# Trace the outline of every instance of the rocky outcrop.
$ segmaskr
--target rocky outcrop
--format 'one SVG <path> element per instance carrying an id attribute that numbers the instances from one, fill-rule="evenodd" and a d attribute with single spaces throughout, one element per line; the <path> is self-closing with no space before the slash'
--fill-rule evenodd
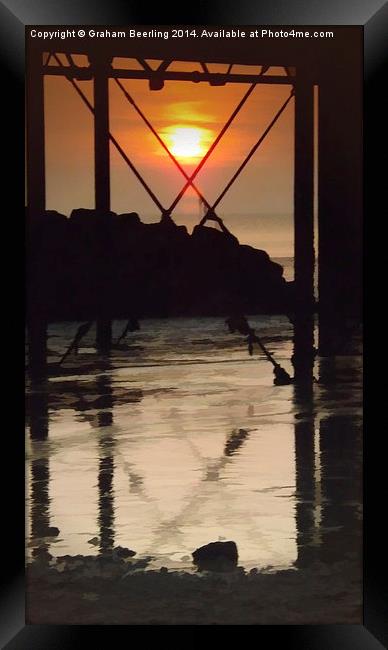
<path id="1" fill-rule="evenodd" d="M 250 313 L 273 313 L 287 310 L 290 299 L 290 283 L 285 283 L 282 267 L 271 261 L 267 253 L 239 243 L 234 235 L 206 226 L 196 226 L 190 235 L 184 226 L 176 226 L 171 220 L 150 224 L 142 223 L 137 213 L 114 214 L 98 214 L 95 210 L 75 209 L 69 218 L 52 210 L 27 219 L 28 247 L 27 282 L 29 286 L 29 299 L 44 304 L 50 319 L 78 319 L 91 318 L 101 311 L 102 303 L 106 312 L 117 318 L 135 314 L 139 317 L 198 316 L 228 315 L 233 312 Z"/>

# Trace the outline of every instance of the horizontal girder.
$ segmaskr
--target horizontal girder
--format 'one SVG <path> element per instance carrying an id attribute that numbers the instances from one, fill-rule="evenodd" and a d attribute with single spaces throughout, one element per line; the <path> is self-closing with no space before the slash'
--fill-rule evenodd
<path id="1" fill-rule="evenodd" d="M 192 72 L 176 71 L 170 71 L 168 70 L 162 71 L 120 69 L 112 67 L 108 67 L 106 71 L 107 76 L 111 78 L 132 79 L 136 79 L 147 80 L 156 82 L 173 81 L 189 81 L 195 83 L 206 82 L 213 86 L 221 86 L 227 83 L 246 83 L 269 84 L 278 84 L 289 85 L 293 83 L 294 77 L 283 75 L 239 74 L 228 73 L 230 74 L 193 71 Z M 63 76 L 80 80 L 91 80 L 93 77 L 93 67 L 65 66 L 49 66 L 42 67 L 43 74 L 53 76 Z"/>

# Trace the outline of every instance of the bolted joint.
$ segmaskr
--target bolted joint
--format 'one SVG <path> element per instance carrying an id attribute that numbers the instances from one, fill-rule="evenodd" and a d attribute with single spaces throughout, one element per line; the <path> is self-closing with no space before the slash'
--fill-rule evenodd
<path id="1" fill-rule="evenodd" d="M 149 88 L 151 91 L 155 91 L 162 90 L 164 87 L 164 81 L 162 77 L 158 75 L 155 75 L 150 78 L 149 83 Z"/>
<path id="2" fill-rule="evenodd" d="M 210 86 L 224 86 L 226 83 L 227 79 L 226 75 L 225 75 L 221 73 L 213 73 L 210 77 L 210 78 L 209 82 Z"/>

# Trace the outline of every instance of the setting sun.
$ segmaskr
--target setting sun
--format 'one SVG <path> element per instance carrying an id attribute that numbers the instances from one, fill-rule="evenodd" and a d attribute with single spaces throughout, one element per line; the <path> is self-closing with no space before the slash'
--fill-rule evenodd
<path id="1" fill-rule="evenodd" d="M 203 139 L 201 129 L 185 127 L 174 127 L 170 134 L 171 146 L 170 150 L 173 155 L 180 158 L 189 158 L 201 156 L 205 153 L 203 145 Z"/>

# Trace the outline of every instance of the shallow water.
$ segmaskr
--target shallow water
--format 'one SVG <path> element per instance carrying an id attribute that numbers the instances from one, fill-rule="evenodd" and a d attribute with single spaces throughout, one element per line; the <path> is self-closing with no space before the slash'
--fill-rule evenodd
<path id="1" fill-rule="evenodd" d="M 28 554 L 43 546 L 53 555 L 96 554 L 118 545 L 133 549 L 139 558 L 146 557 L 150 567 L 164 566 L 190 569 L 192 550 L 213 540 L 235 540 L 239 549 L 239 564 L 247 568 L 271 566 L 273 570 L 306 564 L 316 557 L 332 562 L 349 552 L 361 553 L 361 357 L 358 345 L 345 357 L 317 362 L 315 374 L 325 382 L 313 385 L 313 399 L 300 396 L 293 386 L 274 387 L 271 365 L 257 349 L 251 358 L 240 335 L 230 335 L 221 319 L 142 320 L 140 332 L 130 333 L 122 346 L 105 359 L 96 357 L 93 331 L 84 339 L 78 355 L 69 357 L 58 370 L 54 365 L 69 345 L 79 323 L 58 323 L 50 326 L 48 344 L 53 369 L 47 382 L 27 390 L 27 442 Z M 284 316 L 264 316 L 249 319 L 279 363 L 292 375 L 292 327 Z M 114 340 L 126 323 L 114 322 Z M 59 528 L 58 535 L 48 528 Z"/>

